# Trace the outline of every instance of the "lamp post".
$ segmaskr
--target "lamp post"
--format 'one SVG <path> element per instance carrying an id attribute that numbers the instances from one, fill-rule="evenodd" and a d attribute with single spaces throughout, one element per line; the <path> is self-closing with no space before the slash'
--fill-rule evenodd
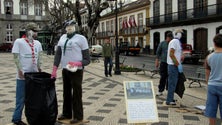
<path id="1" fill-rule="evenodd" d="M 121 74 L 119 63 L 119 54 L 118 39 L 118 13 L 117 2 L 118 4 L 117 0 L 107 0 L 110 1 L 115 1 L 115 42 L 116 46 L 115 51 L 115 70 L 114 74 L 119 75 Z M 121 8 L 123 3 L 122 0 L 120 0 L 120 6 Z M 111 7 L 113 7 L 112 4 Z"/>

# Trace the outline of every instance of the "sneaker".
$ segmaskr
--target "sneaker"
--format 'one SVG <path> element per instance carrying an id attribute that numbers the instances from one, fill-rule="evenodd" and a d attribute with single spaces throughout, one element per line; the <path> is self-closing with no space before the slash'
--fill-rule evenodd
<path id="1" fill-rule="evenodd" d="M 166 105 L 176 105 L 176 103 L 174 102 L 166 102 Z"/>
<path id="2" fill-rule="evenodd" d="M 76 124 L 82 122 L 82 120 L 72 119 L 70 122 L 70 124 Z"/>
<path id="3" fill-rule="evenodd" d="M 18 122 L 14 122 L 14 125 L 28 125 L 22 121 L 16 121 Z"/>
<path id="4" fill-rule="evenodd" d="M 160 96 L 164 94 L 162 92 L 158 92 L 156 95 L 156 96 Z"/>
<path id="5" fill-rule="evenodd" d="M 70 117 L 64 116 L 62 113 L 58 118 L 58 120 L 64 120 L 71 119 L 71 115 Z"/>

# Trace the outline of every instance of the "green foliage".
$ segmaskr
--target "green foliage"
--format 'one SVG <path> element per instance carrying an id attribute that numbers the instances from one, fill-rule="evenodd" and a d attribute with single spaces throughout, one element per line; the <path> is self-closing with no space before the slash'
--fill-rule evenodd
<path id="1" fill-rule="evenodd" d="M 135 67 L 128 65 L 120 65 L 120 68 L 121 72 L 133 72 L 140 71 L 142 70 Z M 115 72 L 115 68 L 114 66 L 114 70 Z"/>

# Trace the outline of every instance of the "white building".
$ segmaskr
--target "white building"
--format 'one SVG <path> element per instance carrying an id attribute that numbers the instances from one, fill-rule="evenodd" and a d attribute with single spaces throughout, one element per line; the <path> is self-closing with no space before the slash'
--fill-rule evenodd
<path id="1" fill-rule="evenodd" d="M 27 23 L 32 22 L 33 22 L 37 23 L 40 29 L 41 29 L 45 26 L 47 21 L 48 21 L 47 17 L 44 15 L 46 15 L 44 9 L 45 11 L 44 5 L 37 0 L 0 0 L 0 44 L 3 43 L 7 42 L 8 43 L 13 43 L 13 41 L 17 38 L 21 37 L 25 30 L 24 29 Z"/>
<path id="2" fill-rule="evenodd" d="M 209 48 L 213 46 L 213 42 L 212 41 L 214 36 L 218 33 L 222 33 L 222 0 L 150 0 L 150 18 L 147 18 L 147 25 L 150 29 L 150 48 L 155 55 L 155 53 L 159 43 L 164 40 L 167 32 L 172 31 L 179 28 L 183 29 L 185 37 L 181 40 L 183 43 L 187 43 L 192 45 L 195 50 L 206 52 Z"/>

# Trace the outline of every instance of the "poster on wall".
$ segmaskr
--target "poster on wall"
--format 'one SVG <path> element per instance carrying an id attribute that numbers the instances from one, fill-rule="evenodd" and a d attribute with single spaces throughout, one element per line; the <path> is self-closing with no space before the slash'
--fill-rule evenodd
<path id="1" fill-rule="evenodd" d="M 144 123 L 155 122 L 159 122 L 157 108 L 156 100 L 154 94 L 154 90 L 152 81 L 124 81 L 124 91 L 126 104 L 127 122 L 130 123 Z"/>

